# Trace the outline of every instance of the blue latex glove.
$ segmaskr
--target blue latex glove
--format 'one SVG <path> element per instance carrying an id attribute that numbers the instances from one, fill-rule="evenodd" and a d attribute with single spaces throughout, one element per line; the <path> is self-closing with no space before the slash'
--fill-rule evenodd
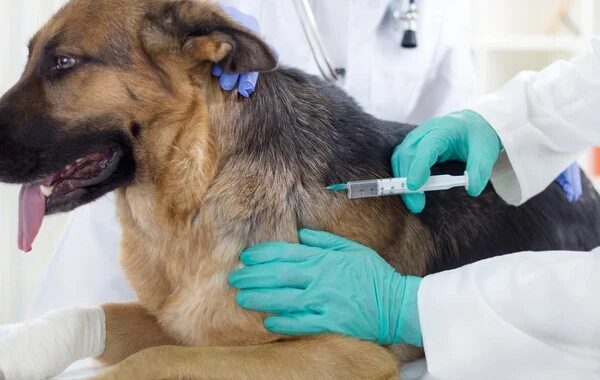
<path id="1" fill-rule="evenodd" d="M 258 72 L 242 73 L 226 73 L 220 65 L 214 64 L 212 71 L 212 75 L 219 78 L 220 87 L 225 91 L 232 91 L 237 85 L 238 93 L 244 97 L 249 97 L 254 92 L 258 78 Z M 224 11 L 230 16 L 241 24 L 257 33 L 260 33 L 260 28 L 256 19 L 232 7 L 223 7 Z"/>
<path id="2" fill-rule="evenodd" d="M 573 203 L 577 202 L 580 198 L 582 194 L 581 172 L 578 164 L 574 163 L 561 174 L 555 181 L 560 185 L 564 192 L 566 197 L 569 202 Z"/>
<path id="3" fill-rule="evenodd" d="M 452 160 L 465 161 L 469 179 L 468 193 L 472 196 L 479 196 L 486 186 L 490 178 L 494 164 L 497 160 L 502 149 L 500 140 L 496 133 L 486 120 L 478 114 L 469 110 L 452 113 L 443 117 L 431 119 L 410 132 L 402 143 L 396 147 L 392 157 L 392 169 L 395 177 L 407 177 L 407 187 L 411 190 L 417 190 L 425 184 L 431 174 L 431 167 L 437 163 Z M 421 212 L 425 206 L 425 194 L 403 194 L 403 199 L 409 210 L 415 213 Z"/>
<path id="4" fill-rule="evenodd" d="M 280 315 L 267 318 L 264 322 L 266 329 L 279 334 L 303 335 L 322 333 L 339 333 L 384 344 L 405 343 L 421 347 L 421 335 L 417 303 L 417 294 L 422 278 L 404 276 L 398 273 L 374 251 L 363 245 L 328 233 L 304 229 L 299 231 L 300 244 L 292 244 L 283 242 L 263 243 L 248 249 L 241 254 L 241 261 L 247 266 L 229 275 L 230 284 L 242 290 L 237 294 L 237 302 L 241 307 Z"/>

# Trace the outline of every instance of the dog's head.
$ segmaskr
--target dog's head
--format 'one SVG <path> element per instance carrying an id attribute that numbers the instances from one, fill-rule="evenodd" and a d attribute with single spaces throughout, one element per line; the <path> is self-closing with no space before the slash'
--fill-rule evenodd
<path id="1" fill-rule="evenodd" d="M 220 63 L 228 72 L 269 71 L 277 65 L 276 59 L 270 48 L 249 30 L 239 25 L 211 2 L 198 0 L 73 0 L 62 9 L 32 38 L 29 48 L 29 59 L 21 79 L 0 100 L 0 181 L 25 184 L 21 193 L 21 246 L 29 249 L 31 230 L 38 230 L 43 215 L 72 209 L 93 200 L 114 189 L 153 175 L 150 165 L 158 165 L 157 160 L 162 159 L 180 132 L 178 128 L 194 109 L 202 109 L 202 89 L 215 85 L 210 73 L 213 63 Z"/>

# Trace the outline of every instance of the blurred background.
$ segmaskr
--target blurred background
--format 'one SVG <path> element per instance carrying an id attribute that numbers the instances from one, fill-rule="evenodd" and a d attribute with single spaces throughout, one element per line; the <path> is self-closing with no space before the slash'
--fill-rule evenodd
<path id="1" fill-rule="evenodd" d="M 0 324 L 18 321 L 23 319 L 39 285 L 47 262 L 67 220 L 66 214 L 46 219 L 35 250 L 27 255 L 17 250 L 18 201 L 19 187 L 0 184 Z M 61 0 L 22 0 L 18 1 L 0 0 L 0 45 L 2 49 L 0 56 L 0 95 L 9 89 L 19 78 L 27 59 L 27 42 L 33 35 L 65 1 Z"/>
<path id="2" fill-rule="evenodd" d="M 539 69 L 558 59 L 569 58 L 586 50 L 589 36 L 600 32 L 600 2 L 595 0 L 464 0 L 469 2 L 470 37 L 478 79 L 478 93 L 484 94 L 497 88 L 519 71 Z M 23 319 L 41 281 L 46 264 L 61 235 L 67 219 L 67 215 L 55 216 L 46 219 L 34 250 L 26 255 L 16 250 L 18 188 L 14 186 L 0 185 L 0 324 L 13 322 Z M 2 49 L 0 56 L 0 94 L 5 92 L 18 78 L 24 66 L 27 54 L 26 44 L 35 31 L 59 8 L 64 0 L 0 0 L 0 45 Z M 595 156 L 593 151 L 581 158 L 580 163 L 592 177 L 597 169 L 594 164 Z"/>

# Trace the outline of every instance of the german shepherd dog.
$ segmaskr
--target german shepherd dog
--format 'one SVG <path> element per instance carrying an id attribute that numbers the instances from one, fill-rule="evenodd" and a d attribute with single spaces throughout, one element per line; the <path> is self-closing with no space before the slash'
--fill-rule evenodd
<path id="1" fill-rule="evenodd" d="M 29 60 L 20 81 L 0 99 L 0 181 L 24 184 L 20 242 L 27 247 L 41 215 L 69 211 L 116 189 L 119 216 L 123 231 L 121 262 L 139 298 L 137 303 L 104 305 L 107 333 L 106 350 L 99 359 L 112 366 L 100 379 L 395 379 L 398 375 L 399 364 L 423 354 L 407 347 L 388 347 L 337 335 L 292 338 L 273 335 L 263 328 L 263 314 L 241 309 L 235 303 L 235 291 L 227 283 L 228 274 L 240 266 L 238 256 L 243 249 L 262 241 L 297 241 L 297 230 L 302 227 L 329 231 L 371 246 L 401 273 L 421 276 L 497 255 L 526 250 L 588 250 L 600 244 L 600 198 L 584 178 L 584 195 L 578 204 L 569 204 L 556 184 L 520 208 L 507 206 L 489 186 L 481 197 L 471 198 L 459 189 L 429 195 L 427 208 L 420 216 L 408 213 L 399 196 L 351 201 L 345 195 L 322 190 L 329 183 L 390 176 L 390 156 L 412 126 L 378 120 L 362 111 L 353 100 L 335 86 L 296 70 L 278 67 L 274 54 L 260 38 L 228 17 L 216 4 L 199 0 L 71 0 L 31 39 Z M 221 90 L 210 72 L 214 62 L 233 72 L 262 71 L 255 94 L 249 100 Z M 465 165 L 449 162 L 435 168 L 438 173 L 462 174 Z"/>

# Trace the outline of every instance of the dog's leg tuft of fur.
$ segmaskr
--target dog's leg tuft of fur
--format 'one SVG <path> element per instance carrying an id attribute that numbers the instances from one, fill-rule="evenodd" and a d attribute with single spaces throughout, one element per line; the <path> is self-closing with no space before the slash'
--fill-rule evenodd
<path id="1" fill-rule="evenodd" d="M 97 359 L 106 364 L 114 364 L 119 362 L 136 352 L 151 347 L 172 344 L 178 344 L 175 340 L 167 335 L 163 330 L 155 317 L 150 314 L 147 310 L 138 303 L 126 303 L 122 304 L 109 304 L 103 305 L 105 315 L 106 327 L 106 347 L 102 356 Z"/>

